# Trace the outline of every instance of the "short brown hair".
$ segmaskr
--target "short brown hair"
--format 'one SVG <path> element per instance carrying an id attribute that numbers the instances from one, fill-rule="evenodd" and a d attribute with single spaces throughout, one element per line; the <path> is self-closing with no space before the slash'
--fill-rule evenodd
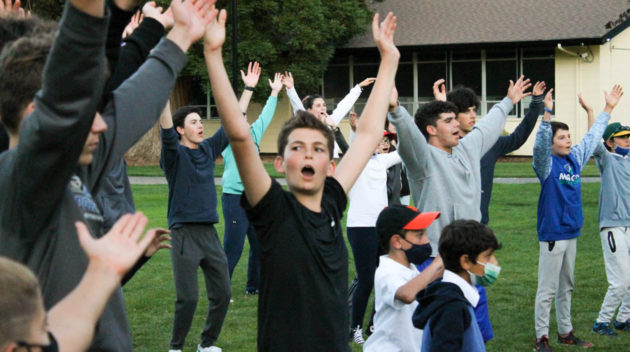
<path id="1" fill-rule="evenodd" d="M 24 110 L 34 98 L 35 94 L 42 86 L 43 71 L 47 56 L 51 49 L 54 36 L 51 34 L 20 38 L 5 47 L 0 56 L 0 116 L 4 125 L 10 133 L 15 134 L 19 132 Z"/>
<path id="2" fill-rule="evenodd" d="M 40 309 L 43 309 L 43 305 L 39 285 L 35 275 L 25 266 L 19 263 L 4 257 L 0 257 L 0 292 L 2 292 L 2 299 L 0 299 L 0 350 L 8 343 L 26 339 L 30 333 L 31 325 Z"/>
<path id="3" fill-rule="evenodd" d="M 294 117 L 285 122 L 278 136 L 277 144 L 278 146 L 278 154 L 282 157 L 288 141 L 288 137 L 292 131 L 299 128 L 303 128 L 315 130 L 321 132 L 327 140 L 327 144 L 329 151 L 329 156 L 331 160 L 333 158 L 334 142 L 334 135 L 331 129 L 327 126 L 319 119 L 307 111 L 299 110 Z"/>

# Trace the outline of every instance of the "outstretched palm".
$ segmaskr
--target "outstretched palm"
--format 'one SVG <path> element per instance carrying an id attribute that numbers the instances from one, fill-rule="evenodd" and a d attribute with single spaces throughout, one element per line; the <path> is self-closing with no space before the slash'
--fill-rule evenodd
<path id="1" fill-rule="evenodd" d="M 372 24 L 372 32 L 374 41 L 382 56 L 387 53 L 395 54 L 399 57 L 400 53 L 394 43 L 394 36 L 397 24 L 397 19 L 390 11 L 379 26 L 379 13 L 375 14 Z"/>
<path id="2" fill-rule="evenodd" d="M 225 25 L 227 13 L 223 8 L 220 12 L 216 20 L 212 20 L 205 28 L 204 41 L 204 46 L 206 50 L 214 51 L 221 48 L 225 40 Z"/>
<path id="3" fill-rule="evenodd" d="M 181 0 L 173 0 L 171 4 L 175 26 L 179 26 L 187 29 L 187 32 L 192 42 L 195 42 L 201 38 L 204 34 L 206 25 L 216 17 L 217 11 L 214 7 L 215 0 L 186 0 L 183 4 Z"/>
<path id="4" fill-rule="evenodd" d="M 616 106 L 623 94 L 623 92 L 622 88 L 619 84 L 615 84 L 612 88 L 610 92 L 604 91 L 605 97 L 606 105 L 613 108 Z"/>

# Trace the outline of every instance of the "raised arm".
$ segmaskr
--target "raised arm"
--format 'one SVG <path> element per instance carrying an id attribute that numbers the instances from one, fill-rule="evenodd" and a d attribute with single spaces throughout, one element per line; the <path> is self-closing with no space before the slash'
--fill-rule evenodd
<path id="1" fill-rule="evenodd" d="M 353 141 L 347 153 L 335 171 L 334 176 L 347 194 L 367 163 L 382 136 L 383 128 L 389 103 L 389 98 L 394 85 L 395 76 L 400 56 L 393 39 L 397 21 L 396 17 L 390 12 L 379 26 L 379 14 L 375 15 L 372 24 L 373 37 L 381 56 L 381 60 L 375 84 L 364 109 Z"/>
<path id="2" fill-rule="evenodd" d="M 610 92 L 604 90 L 605 101 L 606 105 L 603 112 L 598 116 L 595 122 L 580 142 L 571 149 L 571 153 L 575 156 L 577 161 L 583 167 L 588 161 L 597 145 L 600 144 L 601 138 L 610 118 L 610 115 L 623 95 L 623 91 L 621 86 L 615 83 Z"/>
<path id="3" fill-rule="evenodd" d="M 147 218 L 141 213 L 124 215 L 105 236 L 99 239 L 93 238 L 85 224 L 77 221 L 76 226 L 81 246 L 88 257 L 89 263 L 87 269 L 77 287 L 53 307 L 47 314 L 49 329 L 55 337 L 58 343 L 60 351 L 86 351 L 92 340 L 96 324 L 110 296 L 119 285 L 122 277 L 136 262 L 145 251 L 158 232 L 164 233 L 169 231 L 161 229 L 149 230 L 143 238 L 142 234 L 147 223 Z"/>
<path id="4" fill-rule="evenodd" d="M 349 93 L 338 103 L 335 109 L 330 116 L 335 125 L 338 125 L 341 121 L 350 111 L 354 105 L 356 101 L 360 96 L 363 88 L 368 86 L 375 82 L 375 78 L 367 78 L 361 82 L 353 87 Z"/>
<path id="5" fill-rule="evenodd" d="M 248 106 L 254 91 L 254 89 L 258 83 L 261 72 L 260 66 L 258 62 L 249 62 L 248 66 L 247 75 L 241 69 L 241 76 L 244 83 L 244 88 L 243 92 L 239 101 L 239 105 L 244 115 L 246 114 Z"/>
<path id="6" fill-rule="evenodd" d="M 187 60 L 185 53 L 192 44 L 203 36 L 206 24 L 216 17 L 217 11 L 212 8 L 214 0 L 198 0 L 194 4 L 190 1 L 173 0 L 172 7 L 175 23 L 173 28 L 151 53 L 146 61 L 135 74 L 123 83 L 113 94 L 113 101 L 104 111 L 103 116 L 108 124 L 108 129 L 102 136 L 94 161 L 91 166 L 91 177 L 100 177 L 103 170 L 107 171 L 154 125 L 165 105 L 177 77 Z M 91 179 L 91 185 L 98 185 L 98 180 Z"/>
<path id="7" fill-rule="evenodd" d="M 263 197 L 271 186 L 271 179 L 264 168 L 259 156 L 258 151 L 252 137 L 247 121 L 242 117 L 242 113 L 235 95 L 232 90 L 224 65 L 222 57 L 222 46 L 225 40 L 225 23 L 227 14 L 225 10 L 221 10 L 217 21 L 212 21 L 206 28 L 204 39 L 204 55 L 212 89 L 222 123 L 228 137 L 242 181 L 247 199 L 251 206 L 255 206 Z"/>
<path id="8" fill-rule="evenodd" d="M 533 96 L 529 108 L 528 112 L 513 132 L 509 135 L 500 137 L 497 143 L 499 144 L 501 149 L 500 154 L 507 154 L 521 147 L 527 140 L 534 128 L 539 115 L 543 112 L 543 100 L 545 89 L 546 89 L 545 82 L 536 82 L 532 91 Z"/>
<path id="9" fill-rule="evenodd" d="M 389 120 L 396 128 L 398 139 L 398 143 L 397 150 L 406 166 L 408 170 L 407 176 L 412 180 L 421 180 L 426 176 L 427 166 L 427 162 L 429 159 L 429 145 L 426 139 L 416 125 L 412 117 L 406 109 L 398 104 L 397 100 L 398 98 L 395 88 L 390 99 L 390 107 L 388 116 Z"/>
<path id="10" fill-rule="evenodd" d="M 278 95 L 283 86 L 282 81 L 283 74 L 279 73 L 275 73 L 273 82 L 270 78 L 268 81 L 271 89 L 270 95 L 261 113 L 256 121 L 252 125 L 250 128 L 254 143 L 258 146 L 262 137 L 270 123 L 274 115 L 277 105 Z"/>
<path id="11" fill-rule="evenodd" d="M 593 125 L 595 121 L 593 108 L 584 100 L 582 95 L 580 92 L 578 95 L 578 99 L 580 106 L 584 109 L 587 114 L 588 124 L 588 129 L 590 130 Z"/>
<path id="12" fill-rule="evenodd" d="M 23 233 L 29 236 L 38 236 L 43 232 L 40 226 L 56 208 L 72 175 L 76 170 L 78 159 L 95 116 L 96 106 L 101 96 L 104 76 L 104 49 L 107 19 L 103 17 L 104 6 L 102 1 L 71 1 L 65 8 L 58 33 L 47 59 L 43 74 L 42 88 L 35 96 L 34 101 L 35 109 L 31 115 L 24 119 L 20 131 L 20 142 L 16 148 L 16 159 L 10 180 L 11 184 L 5 197 L 12 199 L 21 206 L 13 209 L 3 208 L 2 221 L 11 221 L 10 227 L 23 226 Z M 99 16 L 95 17 L 79 11 L 75 3 L 81 5 Z M 90 9 L 94 5 L 98 10 Z"/>
<path id="13" fill-rule="evenodd" d="M 552 129 L 550 123 L 551 115 L 550 111 L 553 111 L 553 88 L 546 93 L 544 100 L 545 111 L 535 139 L 533 154 L 533 168 L 541 183 L 547 178 L 551 171 L 551 161 Z"/>
<path id="14" fill-rule="evenodd" d="M 291 72 L 285 72 L 282 82 L 285 87 L 286 87 L 287 95 L 288 96 L 293 110 L 293 114 L 295 114 L 301 110 L 306 110 L 303 105 L 301 100 L 297 92 L 294 87 L 294 81 Z"/>
<path id="15" fill-rule="evenodd" d="M 495 144 L 502 132 L 505 124 L 505 120 L 509 113 L 517 103 L 525 97 L 532 94 L 524 92 L 531 86 L 530 81 L 522 76 L 515 82 L 510 79 L 507 95 L 500 103 L 494 105 L 487 115 L 482 118 L 474 127 L 472 131 L 461 140 L 462 145 L 473 148 L 479 152 L 479 159 Z"/>

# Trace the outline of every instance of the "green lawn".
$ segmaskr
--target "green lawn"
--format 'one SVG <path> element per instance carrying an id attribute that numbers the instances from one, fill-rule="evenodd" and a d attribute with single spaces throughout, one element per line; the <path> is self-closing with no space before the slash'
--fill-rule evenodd
<path id="1" fill-rule="evenodd" d="M 533 308 L 537 282 L 538 244 L 536 234 L 536 207 L 539 189 L 538 184 L 512 185 L 496 184 L 494 188 L 491 210 L 491 223 L 504 248 L 496 253 L 503 270 L 497 283 L 488 289 L 491 319 L 494 325 L 495 339 L 487 344 L 488 351 L 524 351 L 533 349 L 534 335 Z M 595 343 L 597 350 L 626 351 L 630 342 L 630 333 L 621 333 L 617 340 L 596 335 L 589 330 L 598 312 L 607 287 L 597 223 L 598 184 L 583 184 L 585 222 L 583 235 L 578 241 L 578 251 L 575 274 L 576 287 L 573 296 L 573 321 L 576 334 Z M 163 251 L 149 262 L 124 289 L 135 348 L 139 351 L 168 351 L 172 323 L 174 288 L 168 253 Z M 226 351 L 254 351 L 256 340 L 256 310 L 257 298 L 243 295 L 246 276 L 246 256 L 245 254 L 236 269 L 233 279 L 233 299 L 220 337 L 217 344 Z M 137 207 L 146 213 L 150 220 L 150 226 L 166 226 L 167 186 L 133 186 Z M 201 298 L 186 345 L 186 351 L 193 351 L 199 337 L 207 309 L 207 300 Z M 552 347 L 557 351 L 576 351 L 576 348 L 558 346 L 555 341 L 555 313 L 552 311 Z M 354 276 L 354 264 L 350 258 L 350 279 Z M 216 226 L 221 238 L 223 233 L 223 223 Z M 200 284 L 200 297 L 205 296 L 204 284 Z M 353 351 L 361 351 L 361 347 L 353 346 Z"/>
<path id="2" fill-rule="evenodd" d="M 527 177 L 536 177 L 531 162 L 515 162 L 508 161 L 504 162 L 500 162 L 496 164 L 495 177 L 516 177 L 520 178 Z M 127 173 L 131 176 L 163 176 L 163 172 L 159 166 L 130 166 Z M 586 167 L 582 170 L 582 176 L 585 177 L 600 176 L 593 161 L 590 161 Z M 271 176 L 276 178 L 284 176 L 276 171 L 275 170 L 272 163 L 264 163 L 265 167 Z M 215 167 L 215 177 L 221 177 L 223 173 L 223 164 L 217 164 Z"/>

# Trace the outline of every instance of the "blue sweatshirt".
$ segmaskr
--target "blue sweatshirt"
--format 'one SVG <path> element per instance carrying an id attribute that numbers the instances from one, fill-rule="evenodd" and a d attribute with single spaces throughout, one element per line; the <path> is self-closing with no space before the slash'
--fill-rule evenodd
<path id="1" fill-rule="evenodd" d="M 200 143 L 197 149 L 191 149 L 184 146 L 179 143 L 178 135 L 174 128 L 161 129 L 162 143 L 162 152 L 160 164 L 164 172 L 169 186 L 168 207 L 168 227 L 172 228 L 177 225 L 187 223 L 202 223 L 213 224 L 219 221 L 217 210 L 217 198 L 214 180 L 214 170 L 215 160 L 228 145 L 228 140 L 223 128 L 219 129 L 213 136 Z"/>
<path id="2" fill-rule="evenodd" d="M 536 136 L 533 159 L 533 167 L 541 183 L 541 189 L 538 206 L 538 222 L 537 226 L 539 241 L 547 241 L 566 240 L 578 237 L 583 223 L 581 192 L 581 171 L 588 161 L 599 142 L 610 117 L 606 112 L 602 112 L 598 117 L 592 127 L 578 144 L 572 147 L 568 156 L 557 156 L 551 154 L 552 130 L 550 122 L 542 121 Z"/>

